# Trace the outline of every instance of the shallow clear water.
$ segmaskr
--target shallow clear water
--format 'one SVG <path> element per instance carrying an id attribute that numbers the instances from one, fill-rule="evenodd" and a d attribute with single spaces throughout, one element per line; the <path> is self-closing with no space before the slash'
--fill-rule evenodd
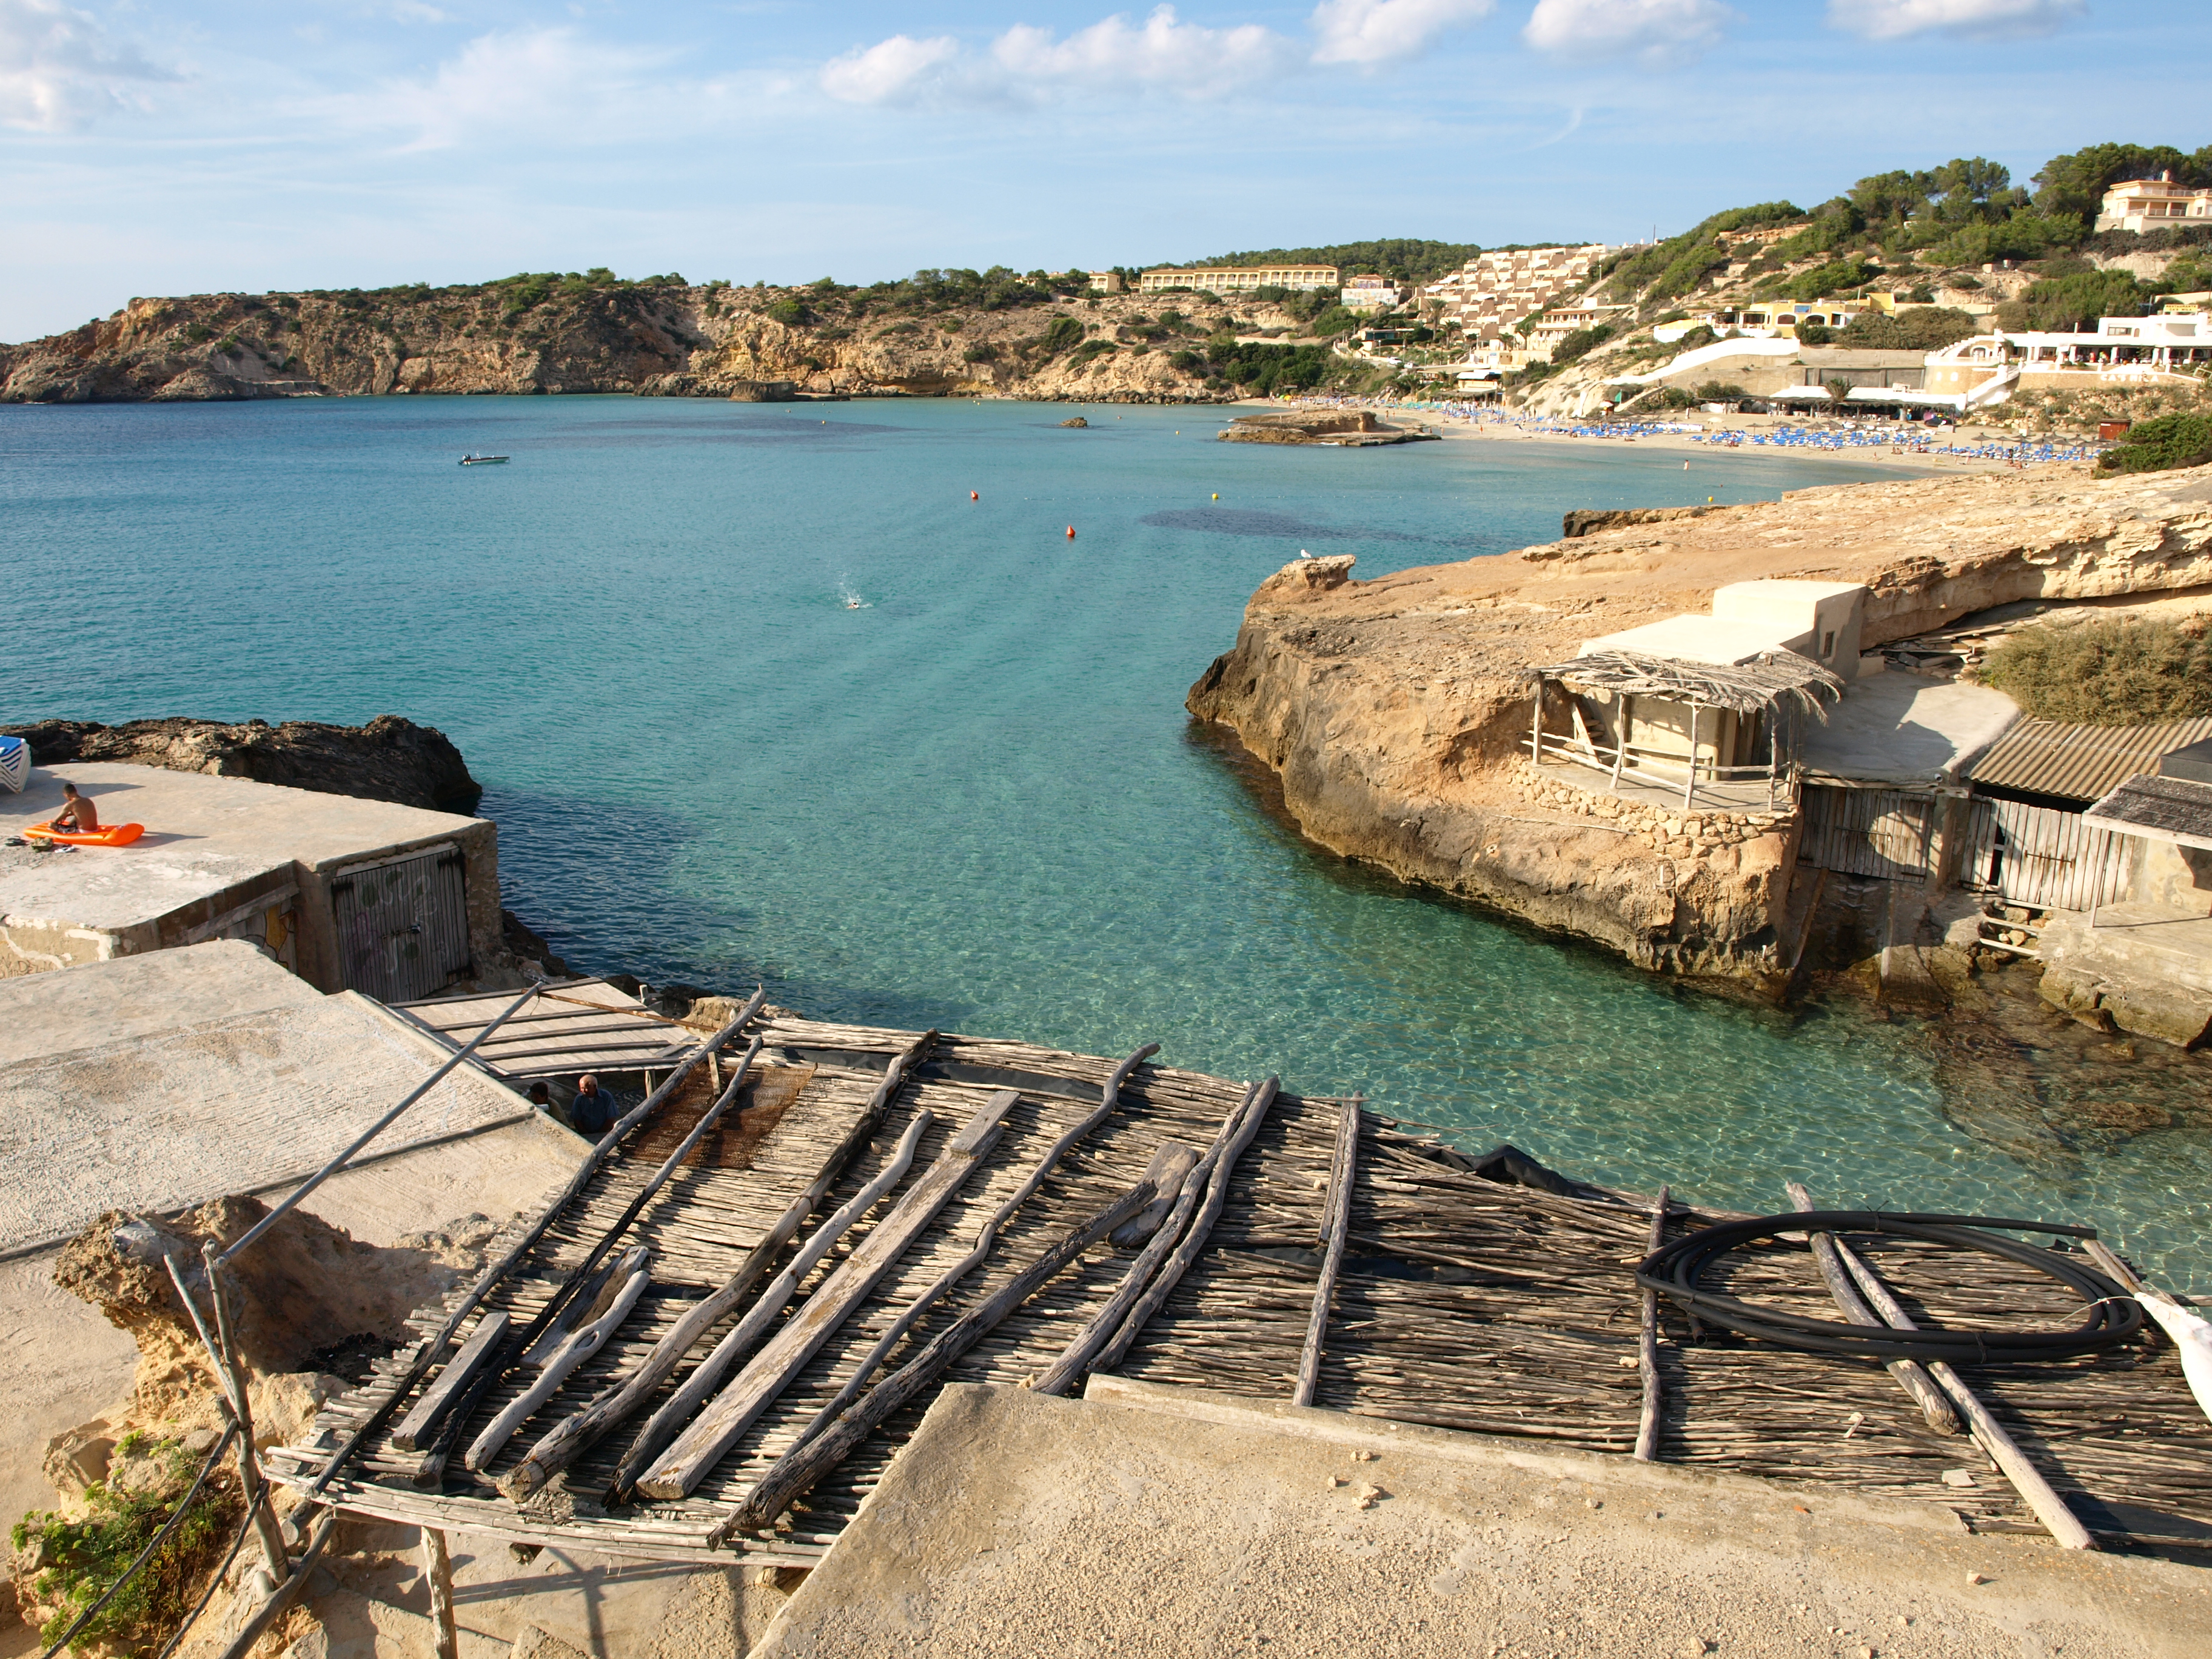
<path id="1" fill-rule="evenodd" d="M 0 410 L 0 615 L 11 651 L 0 717 L 192 715 L 362 720 L 389 710 L 441 726 L 462 746 L 500 824 L 507 901 L 577 963 L 732 988 L 765 976 L 776 999 L 819 1017 L 1006 1035 L 1109 1054 L 1158 1040 L 1169 1062 L 1321 1092 L 1360 1089 L 1386 1110 L 1515 1143 L 1576 1173 L 1755 1208 L 1781 1207 L 1790 1173 L 1827 1201 L 2094 1219 L 2185 1282 L 2212 1280 L 2201 1246 L 2212 1176 L 2200 1061 L 2123 1063 L 2024 1020 L 1988 1052 L 1843 1000 L 1787 1012 L 1740 1008 L 1344 865 L 1298 842 L 1231 747 L 1190 725 L 1180 705 L 1261 578 L 1301 550 L 1358 553 L 1363 575 L 1549 539 L 1565 507 L 1752 500 L 1874 469 L 1795 456 L 1673 453 L 1457 441 L 1354 453 L 1215 444 L 1216 413 L 1094 408 L 1090 431 L 1060 430 L 1064 407 L 915 402 L 783 406 L 591 398 Z M 459 469 L 465 449 L 513 454 L 507 467 Z"/>

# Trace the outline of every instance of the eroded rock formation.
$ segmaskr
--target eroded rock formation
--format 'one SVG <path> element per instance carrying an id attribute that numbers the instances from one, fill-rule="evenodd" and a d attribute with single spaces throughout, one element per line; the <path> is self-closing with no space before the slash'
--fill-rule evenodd
<path id="1" fill-rule="evenodd" d="M 112 727 L 82 720 L 52 720 L 4 729 L 27 740 L 36 763 L 118 762 L 227 776 L 441 811 L 472 812 L 482 793 L 457 747 L 442 732 L 387 714 L 359 728 L 295 720 L 273 726 L 260 720 L 236 725 L 186 717 L 143 720 Z"/>
<path id="2" fill-rule="evenodd" d="M 2084 465 L 1796 491 L 1782 501 L 1607 529 L 1510 554 L 1352 581 L 1350 556 L 1298 561 L 1267 580 L 1249 602 L 1235 647 L 1209 666 L 1187 698 L 1194 716 L 1225 724 L 1280 776 L 1286 806 L 1309 837 L 1336 852 L 1605 945 L 1645 967 L 1764 981 L 1778 970 L 1777 933 L 1795 854 L 1796 820 L 1723 824 L 1708 812 L 1654 823 L 1601 793 L 1540 787 L 1522 759 L 1530 712 L 1524 670 L 1573 656 L 1582 640 L 1708 606 L 1717 586 L 1767 577 L 1856 581 L 1869 587 L 1865 647 L 1909 635 L 1989 606 L 2025 598 L 2081 598 L 2212 585 L 2212 478 L 2192 473 L 2099 482 Z"/>

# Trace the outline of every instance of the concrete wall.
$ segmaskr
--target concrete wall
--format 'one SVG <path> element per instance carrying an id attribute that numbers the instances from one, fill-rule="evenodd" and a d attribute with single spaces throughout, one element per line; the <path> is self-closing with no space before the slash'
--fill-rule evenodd
<path id="1" fill-rule="evenodd" d="M 2128 836 L 2126 890 L 2129 902 L 2152 905 L 2177 915 L 2212 915 L 2212 851 L 2185 848 L 2168 842 Z"/>

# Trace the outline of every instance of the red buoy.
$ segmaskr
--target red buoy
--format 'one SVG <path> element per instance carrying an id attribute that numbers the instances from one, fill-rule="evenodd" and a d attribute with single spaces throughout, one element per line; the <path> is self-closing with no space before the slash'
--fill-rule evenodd
<path id="1" fill-rule="evenodd" d="M 1074 527 L 1071 526 L 1066 528 L 1066 538 L 1072 539 L 1075 538 L 1076 533 Z"/>
<path id="2" fill-rule="evenodd" d="M 979 501 L 980 497 L 979 493 L 971 489 L 970 495 L 971 501 Z"/>

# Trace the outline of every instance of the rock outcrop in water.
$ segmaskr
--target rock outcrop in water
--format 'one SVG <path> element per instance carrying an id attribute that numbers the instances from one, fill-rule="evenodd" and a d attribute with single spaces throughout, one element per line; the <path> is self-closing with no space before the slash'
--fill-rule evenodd
<path id="1" fill-rule="evenodd" d="M 457 747 L 440 732 L 387 714 L 359 728 L 305 721 L 228 723 L 188 718 L 148 719 L 113 726 L 83 721 L 50 720 L 3 729 L 27 740 L 38 764 L 112 761 L 227 776 L 438 811 L 473 812 L 482 792 Z"/>
<path id="2" fill-rule="evenodd" d="M 533 280 L 453 288 L 135 299 L 112 315 L 52 337 L 0 349 L 0 402 L 58 403 L 252 399 L 295 396 L 608 392 L 777 401 L 799 394 L 899 393 L 1121 402 L 1217 402 L 1237 396 L 1191 349 L 1231 322 L 1279 327 L 1292 320 L 1262 306 L 1234 320 L 1214 301 L 1203 325 L 1149 296 L 1039 296 L 1025 287 L 1018 302 L 873 302 L 866 290 L 739 289 L 665 278 L 638 283 Z"/>
<path id="3" fill-rule="evenodd" d="M 1607 529 L 1510 554 L 1352 581 L 1350 556 L 1298 561 L 1267 580 L 1249 600 L 1234 648 L 1210 665 L 1187 698 L 1193 715 L 1224 724 L 1280 775 L 1285 805 L 1309 837 L 1334 851 L 1607 945 L 1645 968 L 1765 982 L 1778 970 L 1776 941 L 1796 850 L 1796 820 L 1648 813 L 1597 793 L 1544 784 L 1522 759 L 1530 710 L 1523 670 L 1572 656 L 1583 639 L 1708 606 L 1716 586 L 1769 576 L 1850 581 L 1868 586 L 1866 648 L 2014 599 L 2088 597 L 2212 585 L 2212 481 L 2190 473 L 2099 482 L 2085 466 L 1794 491 L 1782 501 Z"/>

